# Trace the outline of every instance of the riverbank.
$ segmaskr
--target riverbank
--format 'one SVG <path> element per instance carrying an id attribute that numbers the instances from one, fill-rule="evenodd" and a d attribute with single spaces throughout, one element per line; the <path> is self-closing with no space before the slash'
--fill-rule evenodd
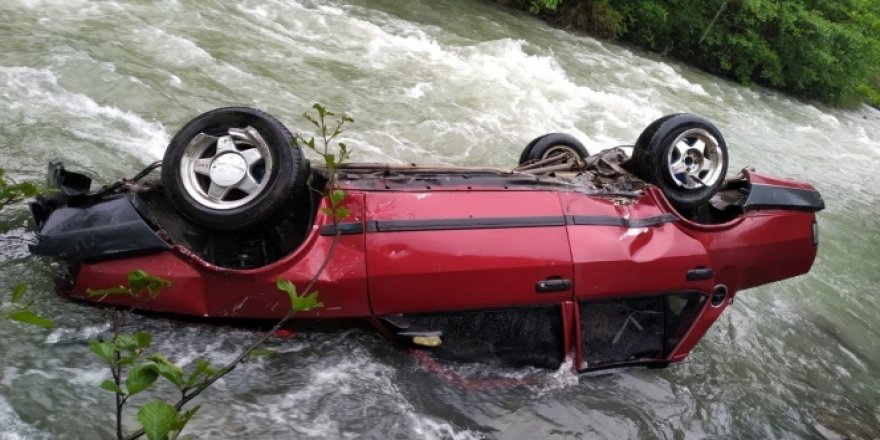
<path id="1" fill-rule="evenodd" d="M 799 1 L 777 2 L 758 0 L 745 2 L 688 0 L 673 2 L 665 0 L 492 0 L 502 5 L 531 11 L 553 25 L 567 30 L 584 32 L 595 37 L 628 43 L 678 60 L 719 76 L 734 80 L 745 85 L 759 85 L 779 90 L 799 98 L 814 100 L 840 107 L 852 107 L 865 103 L 880 109 L 880 3 L 866 1 L 824 2 L 808 5 Z"/>

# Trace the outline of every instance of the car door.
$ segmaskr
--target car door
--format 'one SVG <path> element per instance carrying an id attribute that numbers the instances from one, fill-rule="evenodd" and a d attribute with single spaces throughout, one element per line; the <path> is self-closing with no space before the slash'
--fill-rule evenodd
<path id="1" fill-rule="evenodd" d="M 452 358 L 469 360 L 470 354 L 486 357 L 511 355 L 514 363 L 536 363 L 526 358 L 536 355 L 549 358 L 547 366 L 559 365 L 565 352 L 562 302 L 572 299 L 572 261 L 559 200 L 555 192 L 526 190 L 448 191 L 434 190 L 414 192 L 372 192 L 367 195 L 367 230 L 366 237 L 369 296 L 373 314 L 382 318 L 397 335 L 409 336 L 442 334 L 443 346 L 433 349 Z"/>
<path id="2" fill-rule="evenodd" d="M 665 362 L 703 309 L 707 294 L 713 287 L 713 275 L 708 255 L 704 246 L 675 225 L 678 216 L 658 208 L 650 194 L 637 199 L 616 200 L 573 193 L 559 193 L 567 221 L 567 229 L 573 257 L 577 329 L 576 342 L 581 369 L 596 368 L 613 364 Z"/>

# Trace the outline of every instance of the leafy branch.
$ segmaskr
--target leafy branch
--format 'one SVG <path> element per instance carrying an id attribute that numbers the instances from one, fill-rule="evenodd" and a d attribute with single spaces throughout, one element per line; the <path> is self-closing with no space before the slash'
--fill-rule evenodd
<path id="1" fill-rule="evenodd" d="M 19 183 L 7 175 L 5 169 L 0 168 L 0 210 L 9 205 L 20 202 L 25 199 L 35 196 L 42 192 L 42 188 L 34 182 L 27 181 Z"/>
<path id="2" fill-rule="evenodd" d="M 26 300 L 27 284 L 19 283 L 13 289 L 9 303 L 0 303 L 0 320 L 10 320 L 49 329 L 54 326 L 53 322 L 35 313 L 32 309 L 33 300 Z M 19 183 L 6 175 L 6 170 L 0 167 L 0 212 L 5 207 L 17 203 L 34 196 L 42 192 L 42 188 L 34 182 L 23 182 Z M 0 220 L 0 232 L 4 231 L 3 222 Z"/>
<path id="3" fill-rule="evenodd" d="M 139 297 L 145 290 L 151 299 L 156 297 L 160 294 L 162 289 L 173 286 L 171 282 L 154 275 L 149 274 L 142 270 L 135 270 L 128 273 L 127 285 L 123 285 L 100 289 L 87 289 L 87 295 L 91 297 L 99 296 L 104 297 L 111 295 L 121 295 Z"/>
<path id="4" fill-rule="evenodd" d="M 122 334 L 120 330 L 123 323 L 123 315 L 113 308 L 113 333 L 109 341 L 89 340 L 89 349 L 109 367 L 112 377 L 101 382 L 100 388 L 113 393 L 116 399 L 116 430 L 118 439 L 134 439 L 146 434 L 149 439 L 175 439 L 198 410 L 199 405 L 182 412 L 183 406 L 251 355 L 273 332 L 266 333 L 233 361 L 221 368 L 213 367 L 209 361 L 202 359 L 196 361 L 191 371 L 187 372 L 162 354 L 148 352 L 153 338 L 148 332 L 140 331 L 130 334 Z M 122 432 L 122 410 L 132 397 L 151 388 L 161 376 L 176 388 L 179 396 L 174 404 L 161 400 L 152 400 L 141 406 L 136 416 L 144 429 L 127 436 Z M 141 270 L 130 271 L 125 285 L 86 291 L 90 297 L 116 295 L 139 297 L 145 294 L 152 299 L 161 294 L 162 290 L 172 286 L 171 282 Z M 289 315 L 299 311 L 322 306 L 316 299 L 317 294 L 298 296 L 290 282 L 279 280 L 277 285 L 289 295 L 292 306 Z"/>
<path id="5" fill-rule="evenodd" d="M 317 145 L 314 136 L 307 137 L 300 133 L 296 134 L 291 143 L 295 146 L 305 147 L 317 154 L 323 159 L 327 170 L 327 184 L 324 190 L 314 189 L 310 178 L 309 186 L 312 191 L 327 196 L 330 206 L 322 209 L 325 215 L 331 218 L 334 224 L 350 215 L 349 211 L 342 204 L 345 197 L 345 192 L 336 186 L 336 178 L 338 170 L 338 166 L 349 158 L 351 153 L 346 144 L 342 142 L 337 142 L 339 152 L 335 153 L 330 151 L 331 143 L 344 132 L 343 128 L 346 123 L 351 123 L 355 121 L 345 113 L 339 114 L 328 110 L 319 103 L 315 103 L 312 107 L 317 114 L 316 118 L 307 112 L 302 116 L 316 127 L 321 137 L 322 145 Z M 326 117 L 338 117 L 334 126 L 327 124 Z"/>
<path id="6" fill-rule="evenodd" d="M 0 320 L 7 319 L 48 329 L 54 327 L 53 322 L 33 312 L 31 308 L 33 300 L 25 302 L 25 297 L 27 286 L 25 283 L 19 283 L 13 289 L 9 303 L 0 305 Z"/>

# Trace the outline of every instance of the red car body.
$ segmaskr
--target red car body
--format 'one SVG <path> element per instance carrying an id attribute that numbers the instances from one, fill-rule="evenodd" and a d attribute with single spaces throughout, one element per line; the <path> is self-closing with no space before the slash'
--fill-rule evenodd
<path id="1" fill-rule="evenodd" d="M 683 360 L 741 290 L 803 274 L 809 271 L 818 250 L 815 212 L 823 207 L 819 194 L 808 184 L 747 172 L 739 190 L 745 195 L 736 215 L 718 224 L 701 224 L 677 214 L 660 190 L 650 184 L 640 196 L 628 197 L 592 193 L 571 185 L 552 184 L 515 175 L 475 176 L 464 173 L 442 173 L 416 178 L 383 174 L 339 180 L 350 216 L 337 225 L 318 209 L 305 237 L 294 251 L 260 268 L 234 269 L 212 265 L 190 249 L 157 233 L 168 245 L 141 252 L 78 259 L 74 277 L 58 287 L 63 294 L 86 301 L 203 318 L 278 319 L 286 313 L 290 302 L 275 286 L 280 277 L 301 288 L 308 284 L 333 247 L 333 256 L 314 284 L 324 307 L 297 315 L 296 321 L 354 318 L 370 323 L 384 335 L 405 346 L 415 346 L 413 336 L 437 335 L 443 344 L 429 349 L 458 360 L 490 360 L 555 368 L 570 357 L 579 371 L 631 364 L 662 366 Z M 174 282 L 156 298 L 116 296 L 88 297 L 87 289 L 122 285 L 132 269 L 141 269 Z M 40 243 L 34 252 L 66 257 Z"/>

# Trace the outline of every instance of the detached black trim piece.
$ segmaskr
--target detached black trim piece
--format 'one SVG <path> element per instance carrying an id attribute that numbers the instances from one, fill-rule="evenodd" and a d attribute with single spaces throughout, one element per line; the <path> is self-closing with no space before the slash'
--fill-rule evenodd
<path id="1" fill-rule="evenodd" d="M 678 217 L 674 214 L 668 213 L 657 216 L 637 219 L 628 219 L 619 217 L 605 216 L 567 216 L 568 223 L 575 225 L 613 226 L 635 228 L 657 226 L 676 221 Z"/>
<path id="2" fill-rule="evenodd" d="M 434 219 L 418 220 L 376 220 L 368 222 L 367 228 L 368 232 L 392 232 L 415 231 L 460 230 L 513 228 L 532 227 L 565 226 L 565 220 L 564 216 L 538 216 L 536 217 L 517 217 L 483 218 Z"/>
<path id="3" fill-rule="evenodd" d="M 114 258 L 126 255 L 141 254 L 170 249 L 170 245 L 160 238 L 140 216 L 129 198 L 121 196 L 86 205 L 75 207 L 65 207 L 54 210 L 38 231 L 38 243 L 29 246 L 32 253 L 39 255 L 50 256 L 78 261 Z"/>
<path id="4" fill-rule="evenodd" d="M 82 174 L 66 171 L 62 162 L 58 160 L 51 160 L 48 165 L 48 170 L 45 187 L 55 189 L 36 196 L 35 200 L 29 203 L 29 208 L 37 226 L 41 227 L 55 210 L 61 207 L 80 205 L 89 201 L 90 195 L 91 179 Z"/>
<path id="5" fill-rule="evenodd" d="M 364 233 L 365 228 L 363 223 L 348 222 L 346 223 L 339 223 L 336 225 L 331 224 L 322 226 L 320 232 L 321 236 L 333 236 L 337 234 L 337 228 L 340 235 L 356 235 Z"/>
<path id="6" fill-rule="evenodd" d="M 92 179 L 82 174 L 73 172 L 66 171 L 62 161 L 58 160 L 53 160 L 48 163 L 47 183 L 47 187 L 59 189 L 61 193 L 68 197 L 83 196 L 88 195 L 91 187 Z"/>
<path id="7" fill-rule="evenodd" d="M 744 210 L 769 209 L 775 209 L 809 211 L 814 212 L 823 210 L 825 207 L 824 201 L 818 191 L 805 189 L 791 188 L 779 186 L 758 184 L 751 185 L 748 197 L 742 207 Z"/>

